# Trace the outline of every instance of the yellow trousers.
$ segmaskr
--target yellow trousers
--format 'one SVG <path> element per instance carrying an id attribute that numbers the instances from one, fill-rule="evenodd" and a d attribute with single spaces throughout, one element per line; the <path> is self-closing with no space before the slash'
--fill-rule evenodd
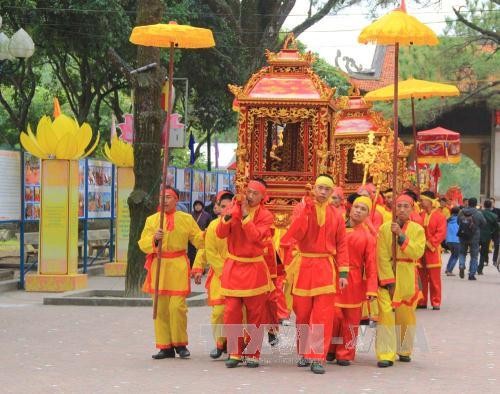
<path id="1" fill-rule="evenodd" d="M 416 303 L 412 306 L 402 305 L 394 309 L 391 304 L 391 299 L 388 290 L 382 288 L 378 288 L 378 296 L 379 316 L 376 335 L 376 354 L 378 360 L 395 361 L 396 355 L 410 356 L 412 352 L 416 328 L 416 317 L 415 313 Z"/>
<path id="2" fill-rule="evenodd" d="M 187 325 L 187 308 L 185 296 L 171 296 L 159 295 L 158 300 L 157 316 L 154 323 L 156 343 L 156 347 L 160 349 L 165 349 L 180 346 L 185 346 L 188 344 Z"/>
<path id="3" fill-rule="evenodd" d="M 226 341 L 222 334 L 224 321 L 223 322 L 224 312 L 224 304 L 220 305 L 214 305 L 212 308 L 211 317 L 212 331 L 214 340 L 218 349 L 223 349 Z"/>

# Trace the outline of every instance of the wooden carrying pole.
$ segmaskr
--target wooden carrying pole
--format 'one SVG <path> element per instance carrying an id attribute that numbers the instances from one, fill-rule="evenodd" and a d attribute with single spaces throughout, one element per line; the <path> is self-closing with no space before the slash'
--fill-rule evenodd
<path id="1" fill-rule="evenodd" d="M 162 172 L 162 179 L 160 191 L 160 221 L 159 228 L 163 230 L 164 226 L 165 207 L 164 198 L 164 194 L 166 186 L 166 180 L 168 172 L 169 154 L 170 119 L 171 114 L 173 82 L 174 58 L 174 44 L 172 41 L 169 51 L 169 62 L 168 81 L 169 85 L 167 102 L 166 132 L 164 146 Z M 155 282 L 153 310 L 153 319 L 155 320 L 157 316 L 158 297 L 159 293 L 158 292 L 160 272 L 162 249 L 163 240 L 158 242 L 157 251 L 157 261 Z"/>
<path id="2" fill-rule="evenodd" d="M 393 112 L 394 110 L 393 119 L 394 124 L 393 127 L 394 132 L 393 149 L 393 173 L 392 184 L 393 194 L 396 198 L 398 194 L 397 187 L 398 165 L 398 69 L 399 47 L 399 43 L 395 43 L 395 52 L 394 75 L 394 91 Z M 397 243 L 396 234 L 393 234 L 392 239 L 392 255 L 394 271 L 396 270 L 397 262 L 396 263 L 397 253 Z M 392 208 L 393 223 L 396 221 L 396 205 L 393 201 Z"/>

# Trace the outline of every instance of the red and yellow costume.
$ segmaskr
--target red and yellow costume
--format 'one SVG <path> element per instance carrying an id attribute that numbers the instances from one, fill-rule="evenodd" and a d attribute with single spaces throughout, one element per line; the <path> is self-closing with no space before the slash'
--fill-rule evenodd
<path id="1" fill-rule="evenodd" d="M 445 217 L 441 212 L 439 208 L 433 208 L 430 213 L 422 212 L 421 215 L 426 237 L 426 245 L 425 252 L 420 264 L 419 273 L 422 284 L 423 299 L 419 301 L 419 306 L 427 306 L 428 295 L 430 290 L 430 299 L 432 307 L 439 307 L 441 303 L 441 243 L 446 238 L 447 226 L 447 222 Z M 433 201 L 423 194 L 420 198 L 426 198 Z"/>
<path id="2" fill-rule="evenodd" d="M 346 278 L 349 270 L 348 255 L 345 238 L 345 224 L 339 212 L 328 201 L 322 204 L 306 201 L 299 215 L 294 220 L 284 238 L 286 243 L 290 243 L 290 239 L 295 240 L 296 253 L 287 271 L 293 278 L 292 292 L 293 296 L 293 308 L 296 315 L 296 321 L 298 333 L 299 354 L 308 359 L 325 360 L 331 338 L 334 310 L 335 294 L 338 290 L 338 275 Z M 320 176 L 316 183 L 333 187 L 333 183 L 329 178 Z"/>
<path id="3" fill-rule="evenodd" d="M 376 297 L 378 286 L 376 256 L 376 238 L 364 222 L 346 229 L 346 240 L 349 258 L 348 286 L 337 293 L 335 301 L 335 312 L 332 335 L 333 338 L 342 338 L 342 341 L 334 340 L 330 346 L 329 353 L 335 354 L 336 360 L 353 360 L 355 356 L 356 340 L 359 326 L 362 315 L 362 303 L 370 296 Z M 353 203 L 364 203 L 370 210 L 372 201 L 367 197 L 358 197 Z"/>
<path id="4" fill-rule="evenodd" d="M 192 216 L 186 213 L 177 211 L 165 215 L 163 230 L 162 251 L 158 293 L 158 299 L 157 316 L 154 322 L 156 341 L 156 347 L 160 349 L 168 349 L 172 347 L 186 346 L 188 342 L 187 329 L 187 312 L 186 297 L 190 292 L 190 266 L 186 251 L 188 241 L 198 248 L 204 248 L 204 234 L 197 225 Z M 160 213 L 155 213 L 147 218 L 138 244 L 141 250 L 147 254 L 145 266 L 147 274 L 143 287 L 144 292 L 154 294 L 158 260 L 155 252 L 157 247 L 154 238 L 155 233 L 160 227 Z"/>
<path id="5" fill-rule="evenodd" d="M 391 222 L 384 223 L 381 227 L 377 241 L 377 252 L 379 287 L 378 291 L 379 319 L 377 326 L 376 345 L 377 360 L 395 361 L 396 351 L 401 355 L 410 356 L 413 346 L 416 322 L 415 309 L 418 301 L 422 295 L 419 286 L 419 280 L 417 268 L 418 259 L 423 255 L 425 248 L 425 233 L 421 225 L 409 220 L 402 226 L 403 237 L 398 237 L 396 263 L 394 267 L 392 257 L 392 239 Z M 413 201 L 410 196 L 402 195 L 396 201 L 404 200 L 413 205 Z M 387 286 L 394 286 L 394 292 L 392 298 Z M 400 338 L 396 338 L 396 333 L 400 334 Z"/>
<path id="6" fill-rule="evenodd" d="M 229 221 L 221 220 L 216 229 L 217 236 L 227 240 L 228 246 L 228 255 L 225 261 L 221 279 L 222 294 L 225 298 L 224 324 L 228 333 L 229 325 L 241 325 L 243 321 L 242 307 L 246 306 L 246 319 L 248 324 L 258 328 L 265 321 L 266 309 L 266 301 L 269 293 L 273 287 L 264 256 L 267 241 L 271 235 L 271 226 L 273 222 L 273 214 L 262 205 L 253 208 L 249 208 L 250 212 L 246 218 L 242 218 L 241 207 L 237 202 L 232 209 L 232 216 Z M 239 332 L 238 348 L 233 350 L 230 335 L 227 335 L 230 358 L 241 359 L 243 351 L 243 335 Z M 260 355 L 259 349 L 247 357 L 258 359 Z M 251 180 L 249 187 L 260 187 L 251 183 L 259 183 Z"/>
<path id="7" fill-rule="evenodd" d="M 225 260 L 228 254 L 227 240 L 220 238 L 216 235 L 216 228 L 221 220 L 220 218 L 212 221 L 207 228 L 205 238 L 205 249 L 199 249 L 193 267 L 193 273 L 197 272 L 202 273 L 205 267 L 209 265 L 209 269 L 205 286 L 208 296 L 208 305 L 212 306 L 211 321 L 214 339 L 218 349 L 223 349 L 225 346 L 225 339 L 222 335 L 221 328 L 223 324 L 224 308 L 224 304 L 225 300 L 222 294 L 221 282 L 221 278 Z"/>

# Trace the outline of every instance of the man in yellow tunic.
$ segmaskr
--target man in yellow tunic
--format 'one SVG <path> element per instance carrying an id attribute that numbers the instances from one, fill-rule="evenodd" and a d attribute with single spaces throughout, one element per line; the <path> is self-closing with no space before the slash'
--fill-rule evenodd
<path id="1" fill-rule="evenodd" d="M 204 234 L 200 229 L 191 215 L 183 212 L 176 211 L 176 204 L 180 194 L 173 188 L 167 186 L 162 194 L 164 199 L 165 213 L 163 229 L 160 228 L 160 212 L 156 213 L 148 217 L 138 244 L 141 250 L 147 254 L 146 263 L 147 275 L 143 287 L 143 291 L 150 294 L 155 292 L 156 275 L 158 260 L 156 252 L 159 242 L 162 242 L 162 250 L 158 294 L 158 301 L 157 316 L 154 322 L 156 346 L 160 351 L 151 357 L 155 359 L 174 358 L 176 352 L 182 358 L 189 357 L 187 329 L 187 312 L 186 297 L 190 292 L 190 266 L 186 251 L 189 240 L 197 248 L 204 248 Z"/>
<path id="2" fill-rule="evenodd" d="M 205 264 L 210 266 L 205 286 L 208 294 L 208 305 L 212 306 L 211 319 L 213 334 L 216 346 L 210 353 L 210 357 L 214 359 L 218 359 L 226 349 L 226 343 L 225 339 L 222 335 L 222 329 L 224 313 L 224 298 L 221 287 L 221 278 L 225 260 L 228 254 L 227 240 L 220 238 L 216 235 L 216 228 L 219 224 L 221 215 L 231 203 L 233 196 L 232 192 L 224 190 L 217 195 L 214 211 L 219 217 L 211 222 L 206 230 L 205 243 L 205 249 L 199 249 L 193 267 L 194 280 L 196 284 L 200 284 Z"/>
<path id="3" fill-rule="evenodd" d="M 419 287 L 417 263 L 424 253 L 426 241 L 424 230 L 422 226 L 410 220 L 410 215 L 413 210 L 414 201 L 411 197 L 403 194 L 399 196 L 395 202 L 396 206 L 396 220 L 392 222 L 386 222 L 380 228 L 377 245 L 379 287 L 378 292 L 379 314 L 379 321 L 377 326 L 376 351 L 379 367 L 391 367 L 398 353 L 400 362 L 409 362 L 413 346 L 416 324 L 415 308 L 422 295 Z M 394 265 L 392 255 L 392 244 L 393 234 L 397 235 L 396 260 Z M 399 339 L 395 334 L 399 333 Z"/>

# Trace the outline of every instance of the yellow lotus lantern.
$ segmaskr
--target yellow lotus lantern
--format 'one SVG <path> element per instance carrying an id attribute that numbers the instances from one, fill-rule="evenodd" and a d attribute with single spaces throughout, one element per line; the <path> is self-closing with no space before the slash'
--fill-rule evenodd
<path id="1" fill-rule="evenodd" d="M 54 111 L 56 118 L 52 121 L 50 117 L 44 115 L 38 123 L 36 134 L 32 132 L 30 127 L 20 135 L 21 144 L 29 153 L 42 159 L 41 168 L 41 200 L 39 252 L 39 259 L 38 270 L 36 274 L 27 275 L 25 285 L 27 291 L 65 291 L 79 289 L 87 287 L 87 274 L 79 274 L 78 269 L 78 237 L 79 169 L 78 160 L 84 158 L 94 151 L 99 141 L 99 132 L 96 137 L 95 141 L 91 146 L 92 134 L 92 129 L 86 122 L 81 125 L 74 119 Z M 54 108 L 58 107 L 55 102 Z"/>
<path id="2" fill-rule="evenodd" d="M 128 198 L 134 187 L 135 179 L 133 169 L 134 162 L 133 145 L 123 141 L 115 136 L 111 141 L 111 145 L 105 144 L 104 149 L 104 156 L 116 166 L 117 166 L 116 187 L 117 192 L 116 197 L 116 228 L 115 257 L 114 261 L 104 264 L 105 276 L 125 276 L 127 268 L 127 259 L 129 238 L 130 216 L 128 202 Z"/>
<path id="3" fill-rule="evenodd" d="M 111 162 L 118 167 L 133 167 L 134 163 L 133 146 L 130 144 L 123 141 L 116 137 L 113 137 L 111 141 L 111 147 L 106 143 L 104 147 L 104 154 L 107 159 Z"/>
<path id="4" fill-rule="evenodd" d="M 43 159 L 51 159 L 78 160 L 86 157 L 94 151 L 99 141 L 100 135 L 98 131 L 97 137 L 93 145 L 87 150 L 92 138 L 92 130 L 89 124 L 85 123 L 79 126 L 77 121 L 61 113 L 53 122 L 48 116 L 43 116 L 40 120 L 37 127 L 36 135 L 31 131 L 31 127 L 28 125 L 27 132 L 22 132 L 20 136 L 21 143 L 26 150 L 33 155 Z"/>

